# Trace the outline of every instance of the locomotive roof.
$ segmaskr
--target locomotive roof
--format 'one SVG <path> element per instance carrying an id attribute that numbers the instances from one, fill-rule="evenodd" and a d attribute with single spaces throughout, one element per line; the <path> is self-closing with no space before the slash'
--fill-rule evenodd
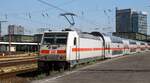
<path id="1" fill-rule="evenodd" d="M 91 39 L 100 40 L 100 37 L 96 36 L 93 35 L 87 32 L 81 32 L 83 33 L 78 33 L 79 35 L 80 36 L 78 37 Z"/>
<path id="2" fill-rule="evenodd" d="M 112 36 L 109 36 L 112 42 L 115 43 L 123 43 L 122 38 L 114 36 L 110 35 Z"/>
<path id="3" fill-rule="evenodd" d="M 136 44 L 136 41 L 132 40 L 129 40 L 129 44 Z"/>

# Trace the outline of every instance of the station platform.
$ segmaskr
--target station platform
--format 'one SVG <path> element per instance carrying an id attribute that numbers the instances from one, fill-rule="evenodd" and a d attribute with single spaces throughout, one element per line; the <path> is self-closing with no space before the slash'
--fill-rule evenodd
<path id="1" fill-rule="evenodd" d="M 150 52 L 146 51 L 148 52 L 143 52 L 130 55 L 123 56 L 107 60 L 91 65 L 75 70 L 74 71 L 66 72 L 62 75 L 54 77 L 52 77 L 40 80 L 33 81 L 32 83 L 150 83 Z"/>

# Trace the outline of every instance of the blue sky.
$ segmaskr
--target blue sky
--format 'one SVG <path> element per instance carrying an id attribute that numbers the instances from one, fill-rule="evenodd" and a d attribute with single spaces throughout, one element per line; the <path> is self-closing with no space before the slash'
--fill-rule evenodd
<path id="1" fill-rule="evenodd" d="M 150 1 L 148 0 L 43 0 L 45 1 L 61 8 L 69 12 L 72 12 L 78 15 L 75 18 L 76 25 L 73 27 L 81 29 L 83 31 L 87 31 L 98 30 L 101 32 L 114 32 L 115 30 L 115 9 L 116 7 L 120 9 L 131 8 L 138 11 L 144 11 L 148 13 L 148 26 L 150 22 Z M 56 9 L 41 3 L 36 0 L 0 0 L 0 19 L 3 20 L 7 20 L 8 22 L 2 24 L 2 33 L 5 34 L 7 33 L 7 27 L 10 23 L 11 24 L 21 25 L 25 27 L 26 31 L 27 34 L 32 33 L 36 33 L 38 28 L 50 28 L 53 30 L 61 30 L 62 28 L 69 27 L 69 23 L 62 17 L 58 15 L 61 13 L 65 13 Z M 148 34 L 150 34 L 150 30 L 149 28 Z M 98 28 L 100 29 L 95 29 Z"/>

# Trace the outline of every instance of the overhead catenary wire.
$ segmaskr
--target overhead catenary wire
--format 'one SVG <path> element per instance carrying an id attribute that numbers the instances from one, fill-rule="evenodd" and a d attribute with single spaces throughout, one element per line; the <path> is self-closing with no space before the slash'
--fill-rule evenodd
<path id="1" fill-rule="evenodd" d="M 17 12 L 19 13 L 14 12 L 8 13 L 10 12 L 5 13 L 7 12 L 3 13 L 1 11 L 0 15 L 4 17 L 6 19 L 8 19 L 9 16 L 24 15 L 27 15 L 25 16 L 30 17 L 29 12 L 31 15 L 32 13 L 31 18 L 33 14 L 36 13 L 41 13 L 38 15 L 41 15 L 43 17 L 49 17 L 49 13 L 48 12 L 50 8 L 44 8 L 40 10 L 29 11 L 23 12 Z M 71 1 L 67 1 L 63 3 L 59 4 L 60 5 L 62 6 L 73 3 L 74 2 L 78 0 L 69 0 Z"/>
<path id="2" fill-rule="evenodd" d="M 36 13 L 49 11 L 50 8 L 44 8 L 40 10 L 39 9 L 37 10 L 31 11 L 27 11 L 31 13 Z M 65 5 L 70 4 L 76 1 L 79 1 L 77 0 L 69 0 L 71 1 L 67 1 L 58 5 L 63 6 L 67 6 Z M 14 15 L 26 14 L 28 12 L 18 12 L 20 13 L 12 12 L 14 13 L 10 13 L 8 14 Z M 7 14 L 8 13 L 5 13 L 3 14 Z"/>
<path id="3" fill-rule="evenodd" d="M 36 0 L 44 4 L 54 8 L 61 11 L 65 12 L 69 12 L 65 10 L 64 9 L 60 8 L 59 7 L 49 3 L 45 2 L 47 1 L 40 0 Z"/>
<path id="4" fill-rule="evenodd" d="M 34 19 L 33 16 L 34 18 L 34 13 L 38 14 L 39 15 L 44 18 L 50 17 L 49 16 L 48 9 L 51 9 L 49 8 L 45 9 L 37 11 L 24 12 L 18 13 L 13 12 L 15 13 L 3 13 L 3 16 L 4 18 L 9 20 L 10 17 L 17 17 L 17 19 L 27 20 L 25 21 L 30 22 L 32 22 L 38 24 L 42 24 L 51 25 L 49 23 L 39 22 L 42 20 L 38 21 L 32 19 Z M 98 25 L 99 24 L 95 22 L 84 17 L 83 16 L 84 12 L 82 10 L 82 15 L 80 16 L 79 14 L 77 18 L 81 20 L 82 20 L 82 21 L 95 26 L 97 27 L 101 27 Z M 55 9 L 56 9 L 62 12 L 69 12 L 59 7 L 52 4 L 45 2 L 47 3 L 44 3 L 43 0 L 39 0 L 37 1 L 42 1 L 41 3 L 46 4 L 52 8 Z M 66 2 L 64 3 L 69 3 L 67 4 L 74 2 L 73 0 L 68 1 L 70 2 Z M 21 14 L 23 17 L 20 17 Z M 39 12 L 41 13 L 38 13 Z"/>
<path id="5" fill-rule="evenodd" d="M 31 22 L 33 27 L 34 25 L 37 26 L 38 25 L 39 27 L 39 24 L 42 24 L 46 27 L 52 27 L 52 28 L 56 27 L 54 28 L 59 27 L 57 28 L 63 27 L 59 24 L 60 25 L 56 24 L 51 24 L 47 21 L 48 22 L 44 22 L 41 20 L 34 20 L 34 18 L 32 18 L 36 15 L 34 14 L 41 16 L 45 19 L 46 17 L 46 19 L 49 18 L 50 14 L 50 13 L 48 12 L 50 8 L 52 11 L 52 8 L 48 7 L 49 8 L 44 8 L 40 10 L 38 10 L 40 9 L 31 11 L 29 10 L 30 11 L 16 12 L 1 12 L 0 14 L 0 18 L 6 20 L 7 20 L 11 23 L 13 23 L 15 22 L 11 20 L 11 18 L 15 18 L 16 19 L 25 21 L 30 25 Z M 62 6 L 66 6 L 66 5 L 74 2 L 78 0 L 69 0 L 71 1 L 66 1 L 66 2 L 59 4 Z"/>
<path id="6" fill-rule="evenodd" d="M 60 11 L 65 13 L 69 11 L 67 11 L 59 7 L 54 5 L 42 0 L 36 0 L 46 5 L 56 9 Z M 100 26 L 96 24 L 95 25 L 94 21 L 91 21 L 87 19 L 85 19 L 85 17 L 76 16 L 79 18 L 79 19 L 86 22 L 96 26 Z M 83 12 L 82 11 L 82 13 L 83 13 Z"/>
<path id="7" fill-rule="evenodd" d="M 1 17 L 1 19 L 3 19 L 8 20 L 9 18 L 18 16 L 22 15 L 25 17 L 17 17 L 17 18 L 28 21 L 31 21 L 32 19 L 32 22 L 37 23 L 43 24 L 43 22 L 39 22 L 38 20 L 38 22 L 34 20 L 33 22 L 33 19 L 35 18 L 31 18 L 35 15 L 34 13 L 41 15 L 43 18 L 49 18 L 50 14 L 49 16 L 48 9 L 51 9 L 49 8 L 43 8 L 42 10 L 38 10 L 25 12 L 15 13 L 17 12 L 7 13 L 9 12 L 5 13 L 0 13 Z M 66 5 L 67 4 L 73 3 L 74 2 L 78 0 L 69 0 L 71 1 L 66 1 L 66 2 L 59 4 L 62 6 Z M 55 7 L 54 5 L 53 7 Z M 30 19 L 31 20 L 29 20 L 29 19 Z M 45 24 L 45 23 L 44 22 L 44 24 Z M 46 24 L 47 26 L 47 23 Z"/>

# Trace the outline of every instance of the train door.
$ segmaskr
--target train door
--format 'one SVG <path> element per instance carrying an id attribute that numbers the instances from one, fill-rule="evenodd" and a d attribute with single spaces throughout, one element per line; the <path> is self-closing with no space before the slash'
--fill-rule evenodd
<path id="1" fill-rule="evenodd" d="M 79 56 L 78 55 L 79 52 L 78 47 L 78 45 L 77 38 L 75 36 L 74 41 L 74 43 L 73 43 L 76 50 L 75 53 L 75 58 L 78 63 Z"/>
<path id="2" fill-rule="evenodd" d="M 104 60 L 107 56 L 106 55 L 106 45 L 107 45 L 104 39 L 103 42 L 103 48 L 102 53 L 102 57 Z"/>
<path id="3" fill-rule="evenodd" d="M 110 55 L 110 43 L 107 43 L 105 47 L 105 55 L 109 57 Z"/>
<path id="4" fill-rule="evenodd" d="M 111 53 L 111 48 L 110 50 L 111 46 L 111 41 L 109 37 L 104 36 L 103 41 L 103 49 L 104 49 L 102 53 L 103 53 L 103 57 L 105 58 L 110 57 Z"/>
<path id="5" fill-rule="evenodd" d="M 102 53 L 102 58 L 105 58 L 105 44 L 103 42 L 102 50 L 103 48 Z"/>
<path id="6" fill-rule="evenodd" d="M 129 45 L 128 41 L 124 40 L 123 39 L 123 43 L 124 53 L 122 54 L 126 54 L 125 55 L 129 53 Z"/>
<path id="7" fill-rule="evenodd" d="M 111 53 L 110 43 L 109 45 L 108 43 L 108 52 L 109 56 Z"/>
<path id="8" fill-rule="evenodd" d="M 103 56 L 104 54 L 103 58 L 106 58 L 107 56 L 107 44 L 105 43 L 104 49 L 103 53 L 104 51 Z"/>

